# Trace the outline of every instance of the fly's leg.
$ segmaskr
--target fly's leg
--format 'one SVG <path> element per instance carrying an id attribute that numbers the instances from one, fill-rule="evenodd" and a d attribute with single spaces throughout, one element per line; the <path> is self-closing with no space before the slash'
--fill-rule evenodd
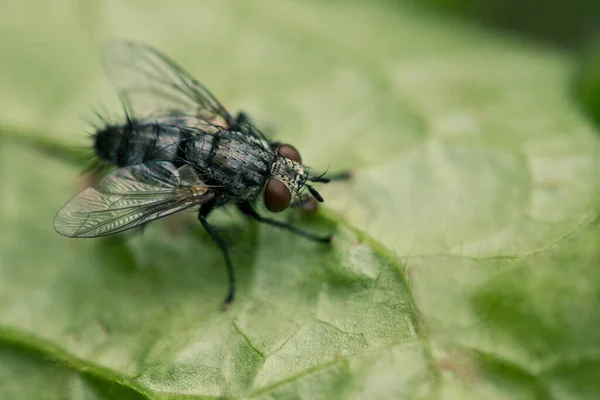
<path id="1" fill-rule="evenodd" d="M 214 202 L 209 202 L 202 205 L 199 211 L 198 218 L 203 226 L 212 238 L 217 244 L 223 253 L 227 269 L 228 277 L 228 293 L 224 300 L 223 305 L 224 308 L 231 304 L 235 296 L 235 273 L 230 258 L 228 248 L 225 242 L 218 233 L 218 229 L 207 222 L 207 217 L 214 207 Z"/>
<path id="2" fill-rule="evenodd" d="M 347 170 L 343 171 L 332 174 L 326 176 L 329 180 L 330 181 L 342 181 L 351 179 L 353 175 L 351 170 Z"/>
<path id="3" fill-rule="evenodd" d="M 297 228 L 292 225 L 259 215 L 254 209 L 250 203 L 246 202 L 238 204 L 238 208 L 241 212 L 257 221 L 283 229 L 290 231 L 311 240 L 322 243 L 330 243 L 332 239 L 332 235 L 324 236 L 319 236 L 309 232 Z"/>

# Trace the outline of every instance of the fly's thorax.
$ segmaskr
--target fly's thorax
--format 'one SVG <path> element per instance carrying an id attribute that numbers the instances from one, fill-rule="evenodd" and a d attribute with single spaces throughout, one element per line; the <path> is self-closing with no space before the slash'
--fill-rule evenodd
<path id="1" fill-rule="evenodd" d="M 240 132 L 224 129 L 214 134 L 194 135 L 188 138 L 185 153 L 186 159 L 202 171 L 203 175 L 215 185 L 219 186 L 223 192 L 226 192 L 232 201 L 246 201 L 257 198 L 270 174 L 270 167 L 276 157 L 272 149 L 265 144 Z"/>

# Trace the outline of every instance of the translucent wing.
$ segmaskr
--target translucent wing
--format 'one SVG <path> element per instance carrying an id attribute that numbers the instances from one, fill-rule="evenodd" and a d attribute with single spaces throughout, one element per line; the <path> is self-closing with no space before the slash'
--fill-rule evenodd
<path id="1" fill-rule="evenodd" d="M 140 119 L 149 117 L 159 119 L 170 116 L 173 112 L 187 114 L 209 122 L 220 118 L 225 126 L 234 126 L 235 120 L 210 92 L 173 61 L 146 44 L 130 41 L 115 41 L 110 43 L 105 50 L 104 57 L 105 66 L 108 76 L 117 89 L 130 115 Z"/>
<path id="2" fill-rule="evenodd" d="M 54 219 L 54 228 L 59 234 L 69 237 L 93 237 L 104 236 L 124 231 L 154 220 L 208 201 L 214 197 L 214 192 L 201 181 L 193 168 L 187 165 L 177 169 L 170 163 L 164 161 L 126 167 L 118 169 L 103 178 L 95 187 L 84 190 L 63 206 Z"/>

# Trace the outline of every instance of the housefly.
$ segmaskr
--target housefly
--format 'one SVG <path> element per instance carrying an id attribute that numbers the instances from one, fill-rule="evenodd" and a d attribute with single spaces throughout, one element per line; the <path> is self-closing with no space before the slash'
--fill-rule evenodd
<path id="1" fill-rule="evenodd" d="M 255 206 L 261 196 L 268 211 L 279 212 L 291 206 L 301 207 L 309 201 L 303 189 L 308 189 L 312 201 L 323 202 L 323 198 L 311 184 L 330 182 L 324 175 L 314 175 L 301 161 L 299 153 L 293 146 L 271 141 L 241 112 L 234 118 L 211 93 L 173 61 L 148 45 L 129 41 L 117 41 L 109 44 L 104 54 L 105 68 L 123 103 L 126 119 L 122 124 L 107 124 L 97 129 L 94 135 L 94 148 L 97 164 L 118 167 L 93 186 L 84 190 L 64 205 L 55 217 L 54 228 L 59 234 L 69 237 L 96 237 L 115 234 L 192 207 L 199 206 L 198 219 L 223 252 L 228 274 L 228 291 L 223 305 L 231 304 L 235 295 L 235 275 L 228 249 L 217 228 L 206 219 L 214 209 L 233 203 L 244 214 L 260 222 L 293 232 L 316 242 L 329 243 L 332 236 L 320 236 L 259 214 Z"/>

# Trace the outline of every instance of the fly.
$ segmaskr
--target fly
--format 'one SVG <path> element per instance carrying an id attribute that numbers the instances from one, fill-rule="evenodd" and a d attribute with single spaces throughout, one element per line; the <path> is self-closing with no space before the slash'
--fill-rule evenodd
<path id="1" fill-rule="evenodd" d="M 123 103 L 126 119 L 124 124 L 107 124 L 97 129 L 94 138 L 94 149 L 98 164 L 118 167 L 96 185 L 81 192 L 63 206 L 55 216 L 54 227 L 59 234 L 69 237 L 97 237 L 119 233 L 173 213 L 199 205 L 198 219 L 222 251 L 228 272 L 228 291 L 223 304 L 228 306 L 235 297 L 235 275 L 228 249 L 217 228 L 206 219 L 214 209 L 233 203 L 244 214 L 256 220 L 294 233 L 319 243 L 329 243 L 332 236 L 320 236 L 259 214 L 254 207 L 261 196 L 269 212 L 280 212 L 291 206 L 301 207 L 310 201 L 323 202 L 323 198 L 311 184 L 330 182 L 324 175 L 314 175 L 301 161 L 299 153 L 293 146 L 271 141 L 241 112 L 234 118 L 210 92 L 173 61 L 148 45 L 127 41 L 117 41 L 109 44 L 104 55 L 105 68 Z M 336 178 L 347 179 L 347 174 L 341 173 Z M 306 187 L 311 197 L 302 193 Z"/>

